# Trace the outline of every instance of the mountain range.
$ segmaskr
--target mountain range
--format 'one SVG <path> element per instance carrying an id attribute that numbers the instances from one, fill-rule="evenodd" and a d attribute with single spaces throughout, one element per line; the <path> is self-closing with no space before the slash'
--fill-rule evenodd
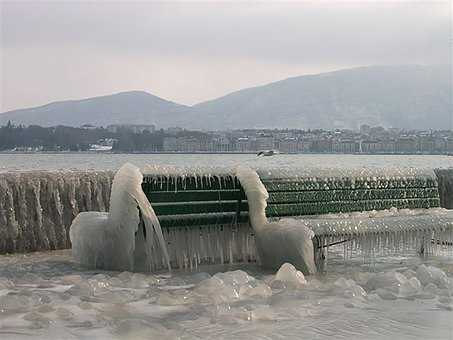
<path id="1" fill-rule="evenodd" d="M 401 66 L 373 66 L 356 68 L 318 74 L 294 77 L 264 85 L 237 91 L 216 99 L 189 106 L 178 104 L 142 91 L 133 91 L 79 100 L 60 101 L 37 107 L 10 111 L 0 114 L 0 126 L 10 121 L 16 124 L 50 126 L 62 125 L 75 126 L 86 124 L 105 126 L 112 124 L 154 124 L 158 127 L 178 126 L 193 129 L 264 128 L 356 128 L 362 124 L 413 129 L 439 129 L 452 128 L 452 79 L 451 68 L 447 66 L 432 66 L 405 65 Z"/>

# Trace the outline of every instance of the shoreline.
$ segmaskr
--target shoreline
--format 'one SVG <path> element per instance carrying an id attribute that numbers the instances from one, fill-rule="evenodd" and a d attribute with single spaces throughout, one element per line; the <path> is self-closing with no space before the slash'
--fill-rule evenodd
<path id="1" fill-rule="evenodd" d="M 92 151 L 0 151 L 0 155 L 70 155 L 75 154 L 82 155 L 86 154 L 107 155 L 181 155 L 206 155 L 219 154 L 232 155 L 236 154 L 255 155 L 260 151 L 247 151 L 243 152 L 237 151 L 221 152 L 207 151 L 185 152 L 173 152 L 169 151 L 147 152 L 142 151 L 134 152 L 114 152 Z M 273 156 L 284 155 L 360 155 L 368 156 L 379 155 L 386 156 L 384 155 L 412 156 L 410 155 L 417 156 L 427 155 L 436 156 L 453 156 L 453 153 L 432 153 L 426 152 L 406 153 L 404 152 L 400 153 L 394 152 L 384 153 L 366 153 L 362 152 L 350 153 L 326 152 L 301 152 L 295 153 L 291 152 L 285 153 L 282 152 Z"/>

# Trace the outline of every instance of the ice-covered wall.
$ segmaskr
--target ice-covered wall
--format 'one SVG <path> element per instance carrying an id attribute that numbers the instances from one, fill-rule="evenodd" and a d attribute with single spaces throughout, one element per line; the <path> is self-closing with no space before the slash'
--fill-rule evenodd
<path id="1" fill-rule="evenodd" d="M 69 228 L 73 219 L 80 211 L 108 211 L 110 191 L 113 175 L 111 171 L 99 172 L 92 171 L 88 172 L 74 171 L 59 172 L 32 171 L 28 172 L 16 172 L 0 173 L 0 253 L 69 248 L 70 244 L 69 237 Z"/>

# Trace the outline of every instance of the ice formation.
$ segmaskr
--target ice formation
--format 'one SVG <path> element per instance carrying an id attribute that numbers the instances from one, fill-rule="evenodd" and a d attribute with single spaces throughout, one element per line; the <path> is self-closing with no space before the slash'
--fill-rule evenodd
<path id="1" fill-rule="evenodd" d="M 87 172 L 77 171 L 55 172 L 35 171 L 0 173 L 0 253 L 31 250 L 65 248 L 70 247 L 69 226 L 76 215 L 84 211 L 108 211 L 113 173 L 109 172 Z M 320 236 L 315 238 L 315 247 L 327 253 L 329 244 L 351 240 L 343 243 L 345 256 L 358 249 L 367 257 L 404 251 L 414 248 L 428 254 L 453 248 L 442 242 L 452 242 L 451 213 L 443 209 L 430 209 L 430 214 L 426 215 L 424 210 L 393 209 L 342 214 L 325 214 L 314 219 L 305 216 L 303 220 L 281 219 L 277 221 L 278 228 L 262 228 L 261 243 L 273 243 L 275 237 L 295 249 L 302 243 L 297 237 L 305 239 L 313 236 L 310 229 Z M 393 180 L 403 183 L 415 180 L 435 180 L 437 175 L 442 206 L 453 207 L 452 199 L 453 173 L 451 169 L 436 170 L 407 168 L 354 168 L 322 169 L 311 167 L 303 169 L 295 167 L 291 164 L 257 168 L 256 164 L 251 168 L 256 170 L 260 179 L 268 189 L 271 196 L 267 202 L 271 208 L 276 194 L 269 186 L 270 181 L 288 181 L 300 183 L 309 188 L 333 188 L 343 181 L 348 185 L 383 188 Z M 204 228 L 189 228 L 185 227 L 167 228 L 163 231 L 172 266 L 176 268 L 196 268 L 199 264 L 216 263 L 254 262 L 257 258 L 254 232 L 248 222 L 232 223 L 214 223 Z M 149 166 L 144 169 L 144 179 L 167 186 L 167 190 L 184 190 L 186 183 L 195 179 L 197 186 L 219 183 L 221 187 L 235 181 L 235 167 L 191 167 Z M 277 258 L 284 258 L 289 253 L 285 247 L 274 247 L 272 256 L 266 259 L 266 254 L 260 254 L 263 262 L 275 268 L 282 264 L 281 260 L 271 263 Z M 146 242 L 138 241 L 134 253 L 135 268 L 146 266 L 146 249 L 141 247 Z M 157 240 L 152 263 L 155 268 L 167 267 L 165 252 L 157 251 Z M 274 224 L 272 219 L 267 220 L 265 215 L 254 213 L 255 225 Z M 87 214 L 83 219 L 93 219 L 93 225 L 98 227 L 107 216 Z M 146 225 L 137 229 L 136 241 L 145 238 Z M 315 248 L 315 257 L 319 256 L 320 250 Z M 265 211 L 259 205 L 255 203 L 256 208 Z"/>
<path id="2" fill-rule="evenodd" d="M 227 215 L 228 219 L 221 221 L 214 219 L 211 224 L 201 223 L 200 227 L 195 227 L 197 218 L 204 219 L 210 213 L 186 214 L 173 214 L 169 216 L 159 216 L 162 220 L 168 217 L 171 221 L 178 222 L 177 226 L 165 227 L 163 229 L 172 268 L 189 269 L 195 269 L 202 264 L 231 264 L 239 262 L 256 262 L 255 238 L 248 222 L 239 222 L 235 213 Z M 227 188 L 240 190 L 232 168 L 222 167 L 182 167 L 149 165 L 143 168 L 144 178 L 144 190 L 152 191 L 156 188 L 168 193 L 176 193 L 180 191 L 217 188 L 213 190 Z M 184 221 L 186 217 L 195 222 L 187 226 L 179 222 Z M 177 203 L 181 205 L 186 204 L 191 205 L 190 201 Z M 221 205 L 221 200 L 212 202 Z"/>
<path id="3" fill-rule="evenodd" d="M 446 169 L 435 169 L 435 173 L 437 178 L 439 194 L 440 198 L 441 206 L 447 209 L 453 209 L 453 168 Z"/>
<path id="4" fill-rule="evenodd" d="M 441 251 L 453 253 L 451 242 L 453 238 L 453 211 L 440 208 L 433 208 L 428 215 L 425 208 L 412 210 L 406 209 L 394 209 L 346 214 L 333 214 L 304 219 L 304 223 L 316 234 L 320 245 L 326 248 L 327 253 L 330 244 L 343 243 L 344 249 L 344 257 L 347 258 L 352 251 L 359 251 L 366 259 L 372 259 L 376 256 L 417 251 L 427 255 L 437 254 Z"/>
<path id="5" fill-rule="evenodd" d="M 216 273 L 176 271 L 170 274 L 99 271 L 82 271 L 70 261 L 70 253 L 66 251 L 0 256 L 0 339 L 70 339 L 74 338 L 93 339 L 230 339 L 234 337 L 242 339 L 350 339 L 352 333 L 354 338 L 380 340 L 384 328 L 386 335 L 396 339 L 450 339 L 453 304 L 453 277 L 451 257 L 438 258 L 435 265 L 418 257 L 388 257 L 382 260 L 379 267 L 371 268 L 358 261 L 345 267 L 341 259 L 335 263 L 339 249 L 331 249 L 332 267 L 321 279 L 315 275 L 305 277 L 288 262 L 270 274 L 254 266 L 239 266 L 234 270 Z"/>
<path id="6" fill-rule="evenodd" d="M 120 270 L 138 270 L 149 271 L 162 265 L 161 260 L 170 269 L 169 259 L 160 224 L 150 204 L 141 188 L 143 178 L 139 169 L 130 164 L 126 164 L 119 169 L 114 178 L 111 192 L 109 213 L 84 212 L 79 214 L 71 225 L 70 234 L 74 258 L 81 264 L 97 268 Z"/>
<path id="7" fill-rule="evenodd" d="M 314 234 L 312 230 L 307 227 L 304 221 L 288 218 L 273 222 L 269 222 L 265 214 L 266 202 L 269 196 L 257 173 L 249 167 L 239 166 L 236 170 L 236 175 L 242 186 L 246 194 L 249 207 L 249 214 L 250 222 L 255 232 L 256 243 L 261 265 L 268 268 L 278 268 L 286 262 L 291 263 L 303 272 L 307 274 L 311 274 L 316 272 L 314 257 L 313 240 Z"/>
<path id="8" fill-rule="evenodd" d="M 211 186 L 215 180 L 220 184 L 220 187 L 224 187 L 227 182 L 232 181 L 234 182 L 234 168 L 228 167 L 202 166 L 204 167 L 180 167 L 156 165 L 148 165 L 142 168 L 142 171 L 145 181 L 150 181 L 168 191 L 186 190 L 186 186 L 191 180 L 195 180 L 195 184 L 196 188 L 203 189 L 204 185 Z"/>
<path id="9" fill-rule="evenodd" d="M 0 173 L 0 253 L 31 251 L 49 249 L 70 248 L 69 233 L 69 227 L 73 219 L 80 212 L 93 210 L 98 211 L 107 211 L 109 207 L 109 199 L 113 173 L 109 171 L 92 171 L 88 172 L 80 171 L 27 171 L 22 172 L 14 172 Z"/>
<path id="10" fill-rule="evenodd" d="M 295 288 L 301 288 L 308 283 L 307 282 L 302 272 L 298 271 L 292 264 L 288 263 L 284 263 L 279 269 L 276 274 L 274 279 L 271 281 L 275 284 L 276 281 L 279 281 L 283 283 L 287 286 Z"/>
<path id="11" fill-rule="evenodd" d="M 240 262 L 256 262 L 255 238 L 253 232 L 248 223 L 241 223 L 237 224 L 232 221 L 231 223 L 206 225 L 198 228 L 190 227 L 164 228 L 164 235 L 167 242 L 167 246 L 171 263 L 174 268 L 185 269 L 195 269 L 202 264 L 232 264 Z"/>
<path id="12" fill-rule="evenodd" d="M 355 167 L 349 168 L 333 167 L 335 168 L 307 166 L 302 167 L 291 164 L 282 164 L 277 167 L 269 167 L 261 166 L 256 169 L 262 181 L 273 179 L 290 179 L 314 181 L 327 182 L 334 180 L 348 180 L 352 179 L 359 181 L 377 182 L 383 180 L 408 180 L 417 178 L 436 179 L 436 175 L 433 169 L 427 168 L 401 167 L 390 166 L 386 167 Z"/>

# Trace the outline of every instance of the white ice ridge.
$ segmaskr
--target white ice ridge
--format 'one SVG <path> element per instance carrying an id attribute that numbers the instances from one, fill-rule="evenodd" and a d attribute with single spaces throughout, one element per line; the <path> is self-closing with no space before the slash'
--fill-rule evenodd
<path id="1" fill-rule="evenodd" d="M 194 179 L 197 187 L 203 188 L 203 183 L 210 184 L 215 180 L 219 180 L 218 181 L 222 187 L 227 181 L 234 181 L 234 168 L 228 167 L 200 166 L 202 167 L 180 167 L 156 165 L 146 165 L 142 170 L 146 181 L 155 183 L 163 187 L 165 186 L 167 190 L 172 190 L 177 191 L 178 186 L 177 184 L 180 180 L 184 189 L 188 180 Z"/>
<path id="2" fill-rule="evenodd" d="M 311 274 L 316 272 L 316 268 L 314 258 L 314 252 L 312 239 L 314 235 L 313 231 L 306 226 L 305 221 L 287 218 L 272 222 L 269 222 L 265 214 L 266 202 L 269 196 L 267 191 L 260 179 L 257 172 L 246 166 L 238 166 L 236 169 L 236 175 L 245 191 L 249 208 L 249 214 L 250 222 L 254 230 L 259 258 L 262 266 L 268 268 L 278 268 L 283 264 L 287 262 L 291 263 L 305 274 Z"/>
<path id="3" fill-rule="evenodd" d="M 294 179 L 305 179 L 330 180 L 346 178 L 356 180 L 365 180 L 371 182 L 382 180 L 407 179 L 420 178 L 435 179 L 436 175 L 433 169 L 429 168 L 399 167 L 386 167 L 382 168 L 376 167 L 337 168 L 319 167 L 295 167 L 290 164 L 289 166 L 269 167 L 259 167 L 257 170 L 262 180 L 275 179 L 283 179 L 287 178 Z"/>
<path id="4" fill-rule="evenodd" d="M 186 177 L 223 176 L 227 175 L 232 176 L 235 169 L 230 167 L 214 166 L 191 166 L 183 167 L 185 166 L 158 165 L 150 164 L 145 166 L 141 169 L 144 175 L 154 177 L 154 176 L 167 177 L 178 177 L 182 178 Z"/>
<path id="5" fill-rule="evenodd" d="M 114 270 L 137 270 L 150 271 L 157 267 L 166 266 L 170 269 L 168 253 L 159 222 L 147 198 L 141 188 L 143 177 L 139 169 L 131 164 L 127 163 L 120 168 L 113 179 L 110 201 L 110 213 L 94 212 L 88 212 L 80 213 L 74 220 L 70 229 L 70 237 L 72 244 L 73 257 L 80 263 L 91 267 Z M 157 259 L 162 260 L 166 263 L 156 263 Z"/>

